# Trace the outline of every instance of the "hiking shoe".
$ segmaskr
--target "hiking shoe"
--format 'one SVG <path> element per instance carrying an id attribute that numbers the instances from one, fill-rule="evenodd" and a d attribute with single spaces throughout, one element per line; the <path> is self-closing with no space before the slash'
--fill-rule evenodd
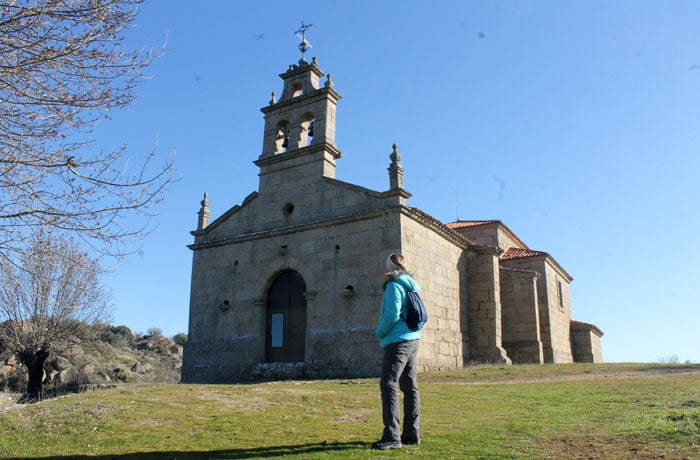
<path id="1" fill-rule="evenodd" d="M 411 445 L 420 445 L 420 438 L 416 437 L 410 437 L 402 436 L 401 438 L 401 442 L 402 444 Z"/>
<path id="2" fill-rule="evenodd" d="M 372 446 L 373 449 L 383 450 L 394 449 L 398 449 L 402 447 L 401 441 L 384 440 L 380 440 L 373 443 Z"/>

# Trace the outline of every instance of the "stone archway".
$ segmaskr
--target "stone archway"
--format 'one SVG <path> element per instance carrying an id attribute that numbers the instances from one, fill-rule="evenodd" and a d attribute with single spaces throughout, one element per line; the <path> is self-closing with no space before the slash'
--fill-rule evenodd
<path id="1" fill-rule="evenodd" d="M 303 362 L 305 358 L 305 345 L 307 306 L 305 298 L 306 284 L 301 274 L 293 270 L 286 270 L 277 275 L 268 289 L 267 297 L 265 362 Z"/>

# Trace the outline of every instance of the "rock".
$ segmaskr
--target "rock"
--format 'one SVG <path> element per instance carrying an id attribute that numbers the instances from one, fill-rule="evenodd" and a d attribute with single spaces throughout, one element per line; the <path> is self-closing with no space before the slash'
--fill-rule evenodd
<path id="1" fill-rule="evenodd" d="M 180 357 L 182 357 L 183 353 L 183 347 L 180 345 L 174 345 L 168 348 L 170 349 L 168 350 L 171 355 L 176 355 Z"/>
<path id="2" fill-rule="evenodd" d="M 119 367 L 120 368 L 114 368 L 111 373 L 114 380 L 119 381 L 125 382 L 129 380 L 129 372 L 127 369 Z"/>
<path id="3" fill-rule="evenodd" d="M 95 367 L 91 364 L 85 364 L 81 369 L 81 374 L 86 377 L 88 381 L 91 381 L 95 374 Z"/>
<path id="4" fill-rule="evenodd" d="M 149 339 L 151 338 L 144 338 L 143 340 L 139 341 L 136 345 L 136 349 L 142 351 L 150 350 L 154 347 L 154 343 Z"/>
<path id="5" fill-rule="evenodd" d="M 101 384 L 107 383 L 111 381 L 112 379 L 106 373 L 102 371 L 99 371 L 95 374 L 94 379 L 91 379 L 90 383 Z"/>
<path id="6" fill-rule="evenodd" d="M 136 362 L 131 368 L 131 371 L 138 374 L 147 374 L 151 372 L 152 372 L 153 368 L 151 364 L 147 363 Z"/>
<path id="7" fill-rule="evenodd" d="M 60 371 L 55 373 L 52 378 L 52 384 L 55 388 L 56 387 L 62 384 L 66 370 L 62 370 Z"/>
<path id="8" fill-rule="evenodd" d="M 11 356 L 6 359 L 5 364 L 5 365 L 8 370 L 8 373 L 13 371 L 17 368 L 17 363 L 16 359 L 14 355 Z"/>
<path id="9" fill-rule="evenodd" d="M 55 370 L 57 371 L 61 371 L 69 369 L 72 366 L 70 362 L 67 358 L 60 356 L 55 356 L 50 362 L 51 367 Z"/>

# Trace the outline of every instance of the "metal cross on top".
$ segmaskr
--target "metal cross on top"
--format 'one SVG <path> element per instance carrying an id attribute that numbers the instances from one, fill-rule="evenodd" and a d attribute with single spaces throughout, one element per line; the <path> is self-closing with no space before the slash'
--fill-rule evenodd
<path id="1" fill-rule="evenodd" d="M 305 24 L 302 20 L 301 27 L 295 32 L 297 36 L 301 41 L 298 47 L 302 54 L 302 60 L 304 59 L 304 55 L 307 50 L 312 47 L 312 46 L 305 37 L 305 31 L 313 25 L 311 24 Z"/>

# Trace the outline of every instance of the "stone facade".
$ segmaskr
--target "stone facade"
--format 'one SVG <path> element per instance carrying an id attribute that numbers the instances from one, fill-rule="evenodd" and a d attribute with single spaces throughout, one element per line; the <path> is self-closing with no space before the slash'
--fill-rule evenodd
<path id="1" fill-rule="evenodd" d="M 575 362 L 582 362 L 601 363 L 603 362 L 600 338 L 603 334 L 597 327 L 591 324 L 576 321 L 572 321 L 571 330 L 572 349 Z"/>
<path id="2" fill-rule="evenodd" d="M 501 279 L 502 316 L 503 330 L 503 345 L 508 355 L 514 362 L 525 363 L 544 363 L 543 344 L 541 339 L 537 287 L 538 273 L 529 271 L 504 268 L 500 271 Z"/>
<path id="3" fill-rule="evenodd" d="M 570 362 L 577 359 L 599 361 L 601 331 L 592 326 L 587 333 L 577 326 L 574 340 L 568 296 L 570 278 L 548 254 L 532 251 L 499 221 L 444 224 L 406 203 L 411 196 L 403 187 L 403 169 L 396 145 L 389 156 L 389 189 L 378 192 L 335 179 L 336 160 L 343 157 L 335 142 L 335 110 L 340 97 L 329 75 L 322 86 L 321 79 L 325 76 L 314 59 L 310 64 L 302 60 L 281 75 L 285 85 L 279 101 L 274 93 L 269 105 L 262 109 L 265 119 L 262 153 L 254 163 L 260 168 L 259 190 L 210 222 L 209 197 L 205 194 L 194 236 L 188 342 L 183 353 L 182 382 L 232 382 L 257 378 L 336 377 L 378 376 L 382 354 L 374 334 L 382 292 L 384 260 L 390 252 L 402 252 L 411 263 L 411 271 L 423 288 L 422 295 L 429 308 L 430 320 L 422 332 L 420 363 L 423 370 L 459 368 L 473 362 Z M 526 252 L 514 254 L 511 247 Z"/>

